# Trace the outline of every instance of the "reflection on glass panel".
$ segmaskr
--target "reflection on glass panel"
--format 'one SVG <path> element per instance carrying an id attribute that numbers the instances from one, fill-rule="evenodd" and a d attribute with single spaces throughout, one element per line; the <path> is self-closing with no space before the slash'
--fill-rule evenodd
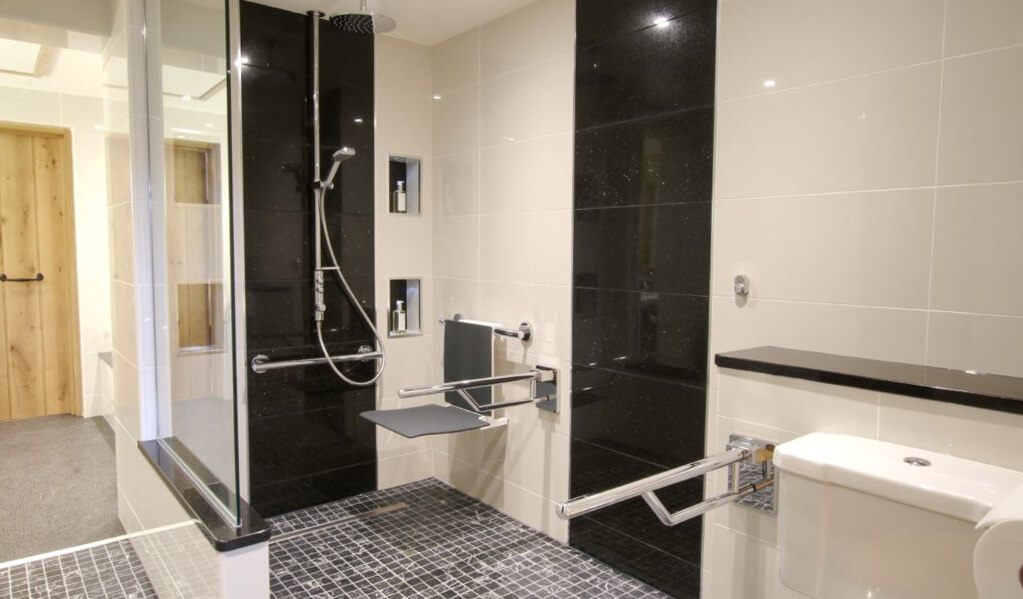
<path id="1" fill-rule="evenodd" d="M 163 415 L 160 430 L 166 444 L 198 479 L 202 479 L 233 516 L 237 514 L 238 483 L 232 347 L 229 188 L 225 5 L 222 1 L 160 0 L 160 49 L 164 170 L 163 201 L 155 208 L 154 225 L 157 229 L 157 259 L 165 265 L 166 310 L 158 314 L 167 333 L 161 348 L 160 364 L 167 364 L 168 380 L 161 382 Z"/>

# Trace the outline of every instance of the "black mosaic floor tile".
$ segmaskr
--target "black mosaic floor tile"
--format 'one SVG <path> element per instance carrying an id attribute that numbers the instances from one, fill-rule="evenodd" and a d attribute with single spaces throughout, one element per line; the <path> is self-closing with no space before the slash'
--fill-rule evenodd
<path id="1" fill-rule="evenodd" d="M 274 599 L 319 597 L 352 598 L 525 598 L 538 597 L 580 599 L 589 597 L 662 599 L 665 595 L 433 479 L 375 492 L 271 518 L 276 534 L 295 533 L 271 541 L 271 593 Z M 400 502 L 409 506 L 380 514 L 368 513 Z M 333 526 L 322 526 L 338 520 L 346 520 Z"/>

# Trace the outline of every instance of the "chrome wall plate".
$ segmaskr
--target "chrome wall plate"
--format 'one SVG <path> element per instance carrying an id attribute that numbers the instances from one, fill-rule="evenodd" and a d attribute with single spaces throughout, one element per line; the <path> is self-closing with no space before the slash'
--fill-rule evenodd
<path id="1" fill-rule="evenodd" d="M 551 412 L 556 414 L 560 412 L 557 394 L 558 378 L 558 370 L 554 368 L 538 365 L 534 368 L 543 373 L 539 380 L 534 381 L 533 386 L 533 397 L 536 402 L 536 407 L 541 410 Z"/>
<path id="2" fill-rule="evenodd" d="M 730 489 L 738 485 L 752 484 L 765 479 L 775 478 L 773 462 L 769 461 L 760 464 L 746 463 L 736 464 L 737 468 L 729 468 L 728 483 Z M 738 500 L 738 504 L 760 510 L 772 514 L 776 512 L 776 483 Z M 776 443 L 733 433 L 729 435 L 728 449 L 739 448 L 748 449 L 752 451 L 768 448 L 773 449 Z M 739 479 L 737 483 L 732 480 L 737 469 Z"/>

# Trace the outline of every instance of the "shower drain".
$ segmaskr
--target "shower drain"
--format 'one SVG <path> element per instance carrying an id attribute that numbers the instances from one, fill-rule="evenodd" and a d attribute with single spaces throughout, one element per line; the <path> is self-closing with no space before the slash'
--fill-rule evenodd
<path id="1" fill-rule="evenodd" d="M 273 543 L 340 525 L 353 521 L 374 517 L 401 510 L 410 507 L 407 503 L 401 502 L 372 510 L 340 519 L 322 523 L 306 528 L 272 536 L 268 543 Z"/>

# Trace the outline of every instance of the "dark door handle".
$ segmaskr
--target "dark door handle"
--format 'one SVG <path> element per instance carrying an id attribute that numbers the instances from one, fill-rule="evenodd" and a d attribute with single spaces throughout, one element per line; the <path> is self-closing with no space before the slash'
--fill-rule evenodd
<path id="1" fill-rule="evenodd" d="M 30 278 L 9 278 L 5 273 L 0 273 L 0 282 L 34 282 L 43 281 L 44 277 L 42 273 L 37 273 L 36 277 Z"/>

